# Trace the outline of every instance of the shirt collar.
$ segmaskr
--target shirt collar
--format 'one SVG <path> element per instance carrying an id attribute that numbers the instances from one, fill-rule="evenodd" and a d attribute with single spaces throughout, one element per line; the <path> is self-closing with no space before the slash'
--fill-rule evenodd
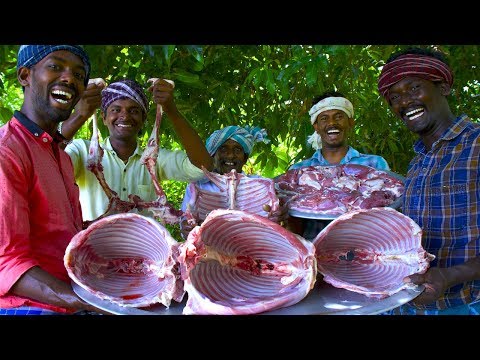
<path id="1" fill-rule="evenodd" d="M 350 162 L 352 158 L 360 157 L 360 153 L 355 149 L 350 146 L 349 146 L 346 154 L 342 160 L 341 159 L 340 164 L 344 164 Z M 313 156 L 313 157 L 317 157 L 317 158 L 321 165 L 331 165 L 323 156 L 321 152 L 321 148 L 320 150 L 319 148 Z"/>
<path id="2" fill-rule="evenodd" d="M 50 143 L 54 141 L 58 143 L 64 142 L 67 140 L 57 131 L 53 137 L 41 128 L 34 122 L 29 119 L 26 115 L 15 109 L 14 113 L 14 117 L 31 133 L 34 137 L 39 139 L 43 142 L 48 142 Z"/>
<path id="3" fill-rule="evenodd" d="M 104 150 L 110 151 L 110 152 L 114 151 L 110 141 L 110 137 L 108 135 L 103 142 L 103 146 Z M 134 152 L 134 154 L 132 154 L 132 156 L 137 155 L 141 157 L 143 154 L 143 150 L 142 150 L 137 141 L 137 146 Z"/>
<path id="4" fill-rule="evenodd" d="M 468 125 L 470 121 L 466 114 L 463 114 L 456 118 L 450 127 L 446 129 L 442 135 L 432 145 L 432 150 L 439 142 L 444 141 L 450 141 L 458 136 L 465 130 Z M 418 139 L 414 144 L 414 149 L 415 153 L 423 154 L 427 152 L 426 148 L 422 140 Z"/>

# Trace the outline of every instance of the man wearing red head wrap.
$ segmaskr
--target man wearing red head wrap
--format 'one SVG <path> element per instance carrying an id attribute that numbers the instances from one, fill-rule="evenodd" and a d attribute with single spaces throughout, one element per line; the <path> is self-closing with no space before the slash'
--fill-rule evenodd
<path id="1" fill-rule="evenodd" d="M 441 315 L 480 314 L 480 174 L 478 160 L 480 156 L 480 124 L 474 123 L 464 114 L 457 116 L 453 114 L 447 100 L 453 84 L 453 75 L 442 54 L 431 50 L 415 48 L 391 56 L 382 70 L 378 83 L 379 92 L 384 96 L 393 113 L 403 121 L 409 130 L 420 137 L 414 145 L 415 156 L 409 164 L 405 185 L 403 213 L 413 219 L 423 229 L 422 246 L 436 257 L 426 273 L 409 275 L 404 281 L 424 285 L 425 289 L 415 300 L 388 312 L 392 314 L 410 314 Z"/>

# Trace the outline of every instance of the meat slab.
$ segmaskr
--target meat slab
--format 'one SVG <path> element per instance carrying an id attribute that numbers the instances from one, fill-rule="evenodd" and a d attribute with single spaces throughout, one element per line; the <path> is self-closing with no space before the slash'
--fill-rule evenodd
<path id="1" fill-rule="evenodd" d="M 421 245 L 422 230 L 413 220 L 392 208 L 375 208 L 352 211 L 337 218 L 327 225 L 312 242 L 316 249 L 318 272 L 324 276 L 323 280 L 331 285 L 363 294 L 370 297 L 379 298 L 385 298 L 411 285 L 404 283 L 402 278 L 415 273 L 423 273 L 428 269 L 430 262 L 435 257 L 426 252 Z"/>
<path id="2" fill-rule="evenodd" d="M 86 229 L 79 232 L 72 239 L 66 250 L 64 257 L 64 264 L 71 279 L 83 288 L 101 299 L 110 301 L 120 306 L 133 307 L 142 307 L 157 303 L 169 306 L 172 299 L 179 302 L 183 299 L 184 291 L 176 260 L 178 256 L 179 245 L 162 225 L 153 219 L 134 213 L 125 213 L 107 216 L 95 222 Z"/>
<path id="3" fill-rule="evenodd" d="M 315 249 L 312 243 L 308 242 L 262 216 L 237 210 L 216 209 L 210 212 L 202 225 L 194 228 L 185 242 L 180 245 L 179 261 L 184 287 L 189 296 L 182 314 L 215 314 L 222 315 L 245 314 L 254 314 L 295 304 L 304 298 L 314 286 L 316 276 Z"/>
<path id="4" fill-rule="evenodd" d="M 275 179 L 275 186 L 279 197 L 287 203 L 288 209 L 304 213 L 338 216 L 350 211 L 375 207 L 388 206 L 395 202 L 404 192 L 404 184 L 400 179 L 389 172 L 377 170 L 368 166 L 351 164 L 332 166 L 311 166 L 290 170 Z"/>

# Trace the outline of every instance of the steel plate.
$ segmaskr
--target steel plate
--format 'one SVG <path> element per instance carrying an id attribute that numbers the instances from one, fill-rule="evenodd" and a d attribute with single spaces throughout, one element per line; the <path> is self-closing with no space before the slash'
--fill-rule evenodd
<path id="1" fill-rule="evenodd" d="M 336 288 L 321 281 L 317 281 L 317 284 L 303 300 L 296 304 L 285 308 L 274 310 L 262 313 L 261 315 L 375 315 L 387 311 L 404 304 L 410 301 L 419 295 L 424 289 L 423 285 L 410 289 L 404 289 L 389 297 L 382 299 L 378 299 L 370 298 L 361 294 L 343 289 Z M 88 292 L 77 284 L 72 282 L 73 289 L 78 296 L 90 304 L 112 314 L 119 315 L 182 315 L 182 310 L 185 305 L 188 294 L 185 294 L 184 300 L 180 303 L 173 301 L 168 309 L 164 306 L 160 304 L 154 305 L 147 308 L 141 308 L 123 307 L 97 297 Z"/>
<path id="2" fill-rule="evenodd" d="M 299 210 L 289 209 L 288 213 L 292 216 L 300 218 L 320 220 L 334 220 L 342 214 L 337 215 L 327 214 L 319 212 L 304 212 Z M 405 183 L 405 177 L 392 171 L 386 170 L 378 170 L 378 171 L 384 172 L 397 179 Z M 394 209 L 399 209 L 403 202 L 403 196 L 401 196 L 398 198 L 388 206 Z"/>

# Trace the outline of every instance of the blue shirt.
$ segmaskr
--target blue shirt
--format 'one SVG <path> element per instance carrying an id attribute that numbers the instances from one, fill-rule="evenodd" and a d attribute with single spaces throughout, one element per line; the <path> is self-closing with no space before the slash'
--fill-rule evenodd
<path id="1" fill-rule="evenodd" d="M 328 166 L 348 164 L 356 164 L 368 166 L 375 168 L 378 170 L 390 170 L 388 163 L 383 157 L 377 155 L 363 154 L 359 152 L 350 146 L 346 154 L 341 160 L 339 164 L 330 164 L 323 156 L 320 149 L 315 152 L 311 158 L 304 160 L 293 165 L 288 170 L 311 166 Z M 312 219 L 310 220 L 304 220 L 304 231 L 302 235 L 306 240 L 313 240 L 330 221 L 331 220 L 316 220 Z"/>
<path id="2" fill-rule="evenodd" d="M 376 155 L 364 154 L 360 153 L 356 150 L 350 146 L 345 156 L 341 160 L 339 164 L 332 164 L 327 161 L 323 156 L 320 149 L 313 154 L 311 158 L 301 161 L 291 166 L 288 170 L 309 166 L 327 166 L 349 164 L 355 164 L 369 166 L 379 170 L 390 170 L 389 166 L 387 162 L 383 157 Z"/>
<path id="3" fill-rule="evenodd" d="M 444 268 L 462 264 L 466 261 L 479 256 L 480 244 L 480 190 L 479 186 L 480 136 L 480 124 L 472 123 L 465 114 L 455 120 L 454 124 L 427 150 L 422 141 L 418 140 L 414 146 L 416 155 L 409 164 L 405 185 L 403 212 L 417 223 L 423 230 L 422 244 L 425 250 L 437 257 L 430 265 Z M 438 301 L 421 308 L 426 309 L 443 309 L 471 303 L 480 299 L 480 279 L 451 287 Z"/>

